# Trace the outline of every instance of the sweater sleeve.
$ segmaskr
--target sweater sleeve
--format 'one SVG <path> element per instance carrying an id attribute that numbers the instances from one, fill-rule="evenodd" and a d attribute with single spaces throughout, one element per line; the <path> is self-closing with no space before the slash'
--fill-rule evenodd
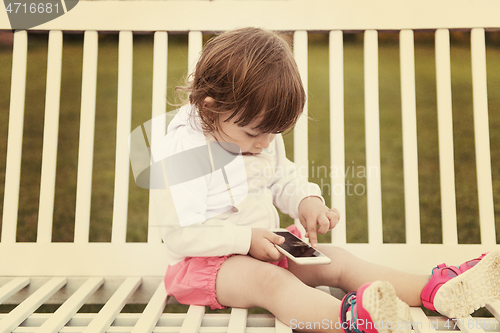
<path id="1" fill-rule="evenodd" d="M 320 187 L 316 184 L 309 182 L 305 176 L 298 170 L 295 164 L 286 158 L 285 148 L 283 139 L 281 135 L 277 135 L 275 139 L 275 146 L 276 152 L 275 157 L 276 161 L 275 174 L 271 188 L 274 195 L 274 204 L 284 213 L 289 215 L 294 219 L 299 218 L 298 207 L 301 201 L 308 196 L 317 196 L 325 203 L 323 196 L 322 198 Z"/>
<path id="2" fill-rule="evenodd" d="M 155 208 L 161 227 L 161 235 L 169 251 L 183 257 L 204 256 L 220 256 L 232 254 L 247 254 L 250 248 L 251 228 L 246 226 L 239 226 L 234 224 L 234 214 L 227 212 L 213 218 L 205 219 L 206 201 L 206 183 L 204 177 L 188 182 L 173 186 L 168 189 L 171 194 L 157 193 L 161 202 L 155 202 Z M 165 190 L 156 190 L 165 192 Z"/>

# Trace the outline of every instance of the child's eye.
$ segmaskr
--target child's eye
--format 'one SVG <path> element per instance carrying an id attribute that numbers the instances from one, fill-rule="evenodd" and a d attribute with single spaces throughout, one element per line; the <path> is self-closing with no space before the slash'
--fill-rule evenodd
<path id="1" fill-rule="evenodd" d="M 259 135 L 254 135 L 252 134 L 247 132 L 247 135 L 250 137 L 254 138 L 258 136 Z"/>

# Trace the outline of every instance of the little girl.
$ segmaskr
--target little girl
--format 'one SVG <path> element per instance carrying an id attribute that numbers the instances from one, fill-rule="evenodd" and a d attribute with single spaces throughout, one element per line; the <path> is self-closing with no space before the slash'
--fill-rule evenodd
<path id="1" fill-rule="evenodd" d="M 167 292 L 183 304 L 208 305 L 211 309 L 261 307 L 267 309 L 284 323 L 299 331 L 388 332 L 409 332 L 411 328 L 408 304 L 412 306 L 424 306 L 449 317 L 461 317 L 500 297 L 500 252 L 485 254 L 458 267 L 441 265 L 434 269 L 431 276 L 410 274 L 366 262 L 339 248 L 317 244 L 316 232 L 325 233 L 339 222 L 339 210 L 325 206 L 318 186 L 300 177 L 293 163 L 287 159 L 281 133 L 293 128 L 304 107 L 306 97 L 295 61 L 288 44 L 275 33 L 255 28 L 245 28 L 223 33 L 209 41 L 202 53 L 188 87 L 189 104 L 182 107 L 168 127 L 167 135 L 155 149 L 155 160 L 175 156 L 190 156 L 189 162 L 176 167 L 199 175 L 179 181 L 168 177 L 170 198 L 175 208 L 166 209 L 162 219 L 168 227 L 160 229 L 171 259 L 164 281 Z M 301 266 L 283 257 L 274 245 L 285 241 L 269 229 L 279 228 L 279 219 L 275 206 L 293 218 L 299 218 L 312 244 L 331 259 L 330 265 Z M 341 301 L 312 287 L 321 285 L 334 286 L 350 293 Z M 218 144 L 233 157 L 221 164 L 213 150 Z M 302 237 L 296 228 L 290 227 L 291 232 Z"/>

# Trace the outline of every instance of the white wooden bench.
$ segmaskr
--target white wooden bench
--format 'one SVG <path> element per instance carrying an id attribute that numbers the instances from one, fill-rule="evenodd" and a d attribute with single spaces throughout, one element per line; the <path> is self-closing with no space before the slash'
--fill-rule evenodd
<path id="1" fill-rule="evenodd" d="M 340 210 L 343 219 L 332 235 L 332 243 L 343 247 L 368 260 L 416 273 L 426 273 L 438 263 L 458 264 L 483 252 L 499 248 L 496 231 L 489 129 L 499 131 L 489 123 L 486 78 L 485 29 L 500 28 L 500 2 L 495 0 L 473 1 L 428 0 L 288 1 L 272 1 L 82 1 L 67 14 L 32 29 L 49 31 L 47 82 L 37 234 L 35 242 L 18 242 L 16 230 L 18 221 L 25 98 L 27 60 L 27 31 L 16 31 L 14 42 L 0 251 L 0 303 L 18 305 L 8 313 L 0 314 L 0 332 L 179 332 L 220 332 L 289 331 L 288 327 L 268 315 L 247 315 L 247 309 L 233 309 L 231 313 L 206 314 L 203 307 L 192 306 L 187 313 L 163 313 L 167 301 L 162 281 L 166 265 L 166 255 L 157 230 L 150 227 L 147 242 L 126 242 L 127 210 L 129 203 L 129 162 L 127 139 L 131 131 L 131 112 L 133 32 L 154 32 L 154 65 L 151 118 L 166 111 L 166 90 L 167 42 L 170 33 L 184 32 L 189 34 L 189 67 L 190 71 L 202 47 L 202 32 L 212 32 L 253 25 L 293 33 L 294 51 L 306 88 L 308 83 L 308 33 L 325 32 L 329 33 L 330 110 L 330 146 L 331 166 L 341 170 L 352 161 L 346 161 L 344 119 L 343 31 L 356 31 L 364 34 L 364 57 L 366 169 L 380 170 L 381 159 L 379 108 L 378 37 L 385 31 L 399 32 L 400 48 L 402 126 L 406 243 L 389 245 L 383 242 L 382 221 L 382 191 L 380 171 L 366 178 L 368 231 L 368 244 L 347 243 L 345 219 L 347 198 L 344 192 L 333 197 L 331 204 Z M 450 29 L 471 30 L 473 109 L 481 244 L 462 244 L 458 242 L 452 106 L 450 72 Z M 119 31 L 118 99 L 114 199 L 111 242 L 89 242 L 94 146 L 98 36 L 100 31 Z M 414 31 L 435 31 L 440 188 L 441 192 L 442 244 L 423 244 L 421 240 L 417 144 Z M 74 242 L 56 242 L 52 240 L 59 129 L 66 124 L 59 122 L 59 108 L 61 77 L 62 31 L 84 31 L 83 68 L 81 102 L 75 102 L 74 111 L 80 118 L 76 207 L 65 207 L 75 211 Z M 299 166 L 308 167 L 307 107 L 294 133 L 294 160 Z M 423 312 L 417 307 L 411 311 L 414 321 L 424 323 L 415 331 L 432 333 L 437 327 L 429 324 Z M 124 304 L 148 304 L 141 313 L 121 313 Z M 491 318 L 490 328 L 479 324 L 467 331 L 500 331 L 500 324 Z M 98 313 L 77 313 L 83 304 L 105 304 Z M 33 313 L 43 304 L 62 304 L 53 314 Z M 331 188 L 345 187 L 345 175 L 341 171 L 331 182 Z M 11 29 L 3 8 L 0 12 L 0 29 Z M 500 321 L 500 306 L 498 302 L 487 307 Z M 496 112 L 499 105 L 490 105 L 492 112 Z M 443 320 L 438 329 L 445 329 Z M 155 224 L 151 213 L 150 224 Z"/>

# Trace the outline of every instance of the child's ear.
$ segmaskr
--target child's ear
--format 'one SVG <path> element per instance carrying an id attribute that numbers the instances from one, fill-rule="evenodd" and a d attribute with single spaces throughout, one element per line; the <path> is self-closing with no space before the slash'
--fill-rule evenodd
<path id="1" fill-rule="evenodd" d="M 208 108 L 212 107 L 215 101 L 212 97 L 207 96 L 207 98 L 206 96 L 202 103 L 202 107 L 204 108 Z"/>

